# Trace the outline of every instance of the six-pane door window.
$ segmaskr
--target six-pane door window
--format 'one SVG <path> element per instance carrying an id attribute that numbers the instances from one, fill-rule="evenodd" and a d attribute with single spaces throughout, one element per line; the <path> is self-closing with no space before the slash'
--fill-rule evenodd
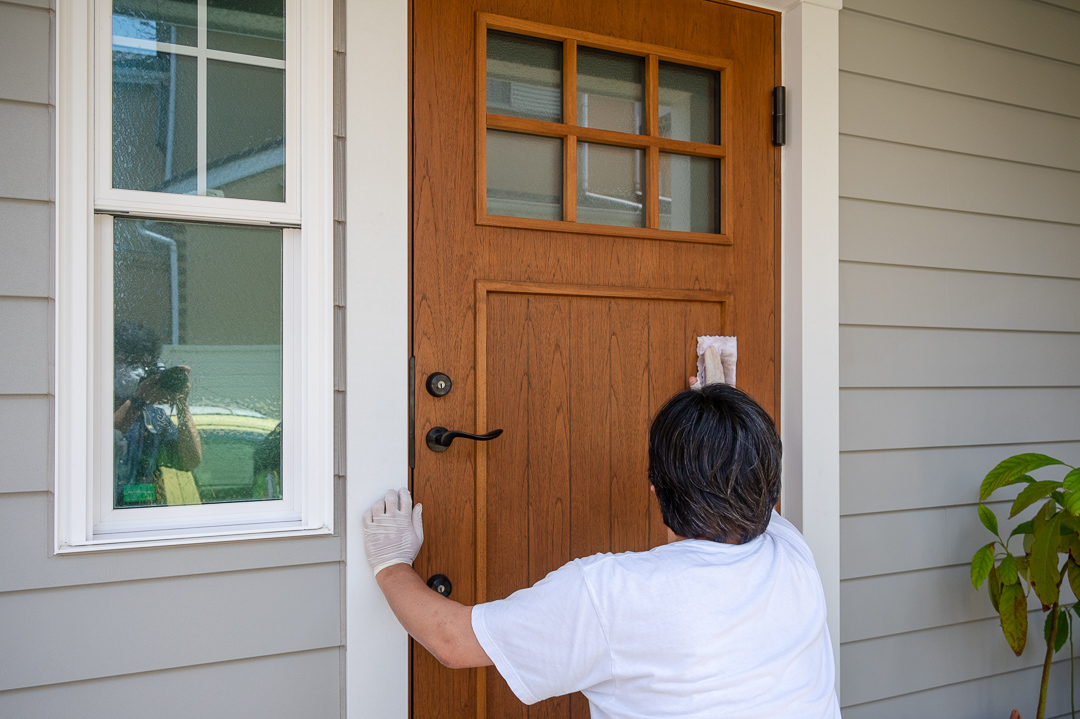
<path id="1" fill-rule="evenodd" d="M 482 161 L 478 167 L 479 223 L 705 242 L 730 242 L 725 227 L 723 174 L 727 153 L 723 132 L 723 89 L 729 62 L 626 41 L 619 41 L 481 14 L 480 27 L 487 44 L 480 59 L 484 80 L 481 111 Z"/>

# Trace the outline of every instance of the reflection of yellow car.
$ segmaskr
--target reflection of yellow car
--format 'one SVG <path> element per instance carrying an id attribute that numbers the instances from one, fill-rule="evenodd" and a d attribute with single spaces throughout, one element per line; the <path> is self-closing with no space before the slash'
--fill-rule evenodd
<path id="1" fill-rule="evenodd" d="M 190 409 L 201 439 L 202 461 L 191 473 L 201 503 L 207 503 L 281 498 L 280 455 L 280 431 L 274 432 L 281 421 L 253 411 L 209 406 L 194 406 Z M 168 501 L 169 505 L 192 503 L 192 498 L 185 497 L 179 501 Z M 182 490 L 183 480 L 178 478 L 178 491 L 184 495 L 191 494 Z"/>

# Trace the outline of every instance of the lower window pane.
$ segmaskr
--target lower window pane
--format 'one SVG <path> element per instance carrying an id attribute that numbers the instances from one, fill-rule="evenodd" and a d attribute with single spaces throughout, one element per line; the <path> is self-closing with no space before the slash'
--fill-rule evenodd
<path id="1" fill-rule="evenodd" d="M 643 227 L 645 223 L 643 199 L 645 158 L 643 150 L 584 142 L 579 142 L 577 146 L 578 173 L 577 220 L 582 223 L 636 227 Z"/>
<path id="2" fill-rule="evenodd" d="M 487 130 L 486 149 L 487 214 L 494 215 L 552 220 L 562 220 L 562 178 L 563 148 L 561 139 L 494 130 Z"/>
<path id="3" fill-rule="evenodd" d="M 715 234 L 720 232 L 720 161 L 715 159 L 665 153 L 660 153 L 659 182 L 659 225 L 661 229 Z"/>
<path id="4" fill-rule="evenodd" d="M 114 465 L 113 502 L 115 508 L 281 499 L 282 495 L 281 451 L 282 423 L 282 230 L 116 218 L 114 222 Z"/>

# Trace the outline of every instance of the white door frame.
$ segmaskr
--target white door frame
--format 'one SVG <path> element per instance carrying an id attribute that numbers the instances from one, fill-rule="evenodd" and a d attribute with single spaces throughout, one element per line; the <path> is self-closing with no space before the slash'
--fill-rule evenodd
<path id="1" fill-rule="evenodd" d="M 408 710 L 408 639 L 387 606 L 364 559 L 360 514 L 388 489 L 407 483 L 407 379 L 409 292 L 408 241 L 408 109 L 408 0 L 347 0 L 347 161 L 346 165 L 347 267 L 347 364 L 346 603 L 346 668 L 344 677 L 348 717 L 405 718 Z M 800 527 L 814 553 L 824 586 L 835 658 L 839 667 L 839 409 L 838 14 L 843 0 L 757 0 L 748 4 L 783 11 L 783 75 L 788 97 L 788 143 L 783 152 L 781 368 L 782 436 L 785 446 L 783 514 Z"/>

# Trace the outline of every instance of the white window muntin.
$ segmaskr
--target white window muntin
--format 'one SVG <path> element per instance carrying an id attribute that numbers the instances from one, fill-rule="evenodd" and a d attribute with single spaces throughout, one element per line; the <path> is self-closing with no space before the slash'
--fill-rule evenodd
<path id="1" fill-rule="evenodd" d="M 56 552 L 333 531 L 332 77 L 332 15 L 329 0 L 292 0 L 286 8 L 286 199 L 284 203 L 112 189 L 111 3 L 61 0 L 58 9 L 56 336 Z M 283 226 L 283 239 L 283 421 L 286 427 L 282 456 L 285 483 L 283 499 L 242 503 L 114 509 L 101 495 L 112 496 L 111 403 L 101 399 L 112 397 L 112 218 L 113 214 L 172 219 Z"/>

